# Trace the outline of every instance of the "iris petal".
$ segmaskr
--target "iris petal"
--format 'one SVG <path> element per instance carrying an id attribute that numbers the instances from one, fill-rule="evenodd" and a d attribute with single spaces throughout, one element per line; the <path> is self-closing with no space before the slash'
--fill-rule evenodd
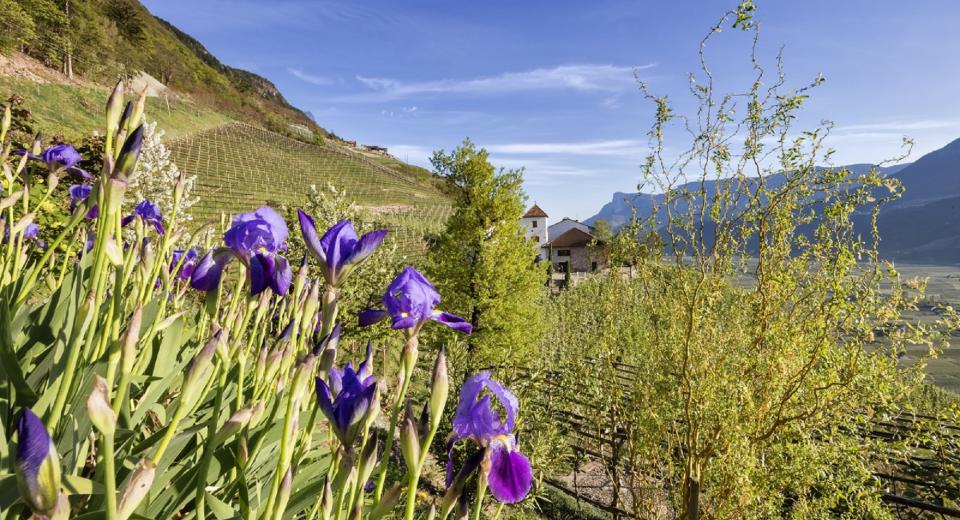
<path id="1" fill-rule="evenodd" d="M 359 327 L 365 327 L 371 325 L 389 317 L 389 315 L 386 311 L 375 309 L 369 309 L 360 312 L 358 317 L 359 319 Z"/>
<path id="2" fill-rule="evenodd" d="M 190 284 L 195 289 L 203 291 L 209 291 L 215 289 L 219 284 L 224 267 L 235 257 L 230 249 L 226 248 L 219 248 L 209 252 L 199 261 L 192 274 Z"/>
<path id="3" fill-rule="evenodd" d="M 276 265 L 272 256 L 257 254 L 252 257 L 249 266 L 249 277 L 251 286 L 250 291 L 251 295 L 255 295 L 259 294 L 268 288 L 274 275 L 276 269 Z"/>
<path id="4" fill-rule="evenodd" d="M 317 233 L 315 224 L 312 218 L 302 210 L 298 209 L 298 217 L 300 224 L 303 237 L 308 250 L 323 264 L 323 268 L 326 269 L 326 256 L 321 244 L 320 239 Z"/>
<path id="5" fill-rule="evenodd" d="M 444 312 L 433 314 L 432 319 L 437 322 L 445 325 L 454 330 L 468 334 L 472 333 L 472 324 L 463 318 L 453 314 Z"/>
<path id="6" fill-rule="evenodd" d="M 488 481 L 490 490 L 494 497 L 501 502 L 512 504 L 520 501 L 529 493 L 532 483 L 532 468 L 529 459 L 518 451 L 509 449 L 501 444 L 497 444 L 491 454 L 491 466 Z"/>
<path id="7" fill-rule="evenodd" d="M 293 275 L 292 270 L 287 259 L 278 255 L 274 257 L 275 259 L 276 267 L 270 281 L 270 286 L 276 294 L 283 296 L 288 290 L 292 282 Z"/>
<path id="8" fill-rule="evenodd" d="M 350 254 L 345 258 L 344 263 L 348 264 L 360 262 L 370 256 L 383 241 L 389 232 L 385 229 L 378 229 L 370 232 L 364 235 L 358 240 Z"/>

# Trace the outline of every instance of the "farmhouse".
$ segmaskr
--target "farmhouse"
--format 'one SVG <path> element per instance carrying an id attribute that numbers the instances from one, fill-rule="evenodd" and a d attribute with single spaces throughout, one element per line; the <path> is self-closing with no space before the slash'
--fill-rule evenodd
<path id="1" fill-rule="evenodd" d="M 587 233 L 593 233 L 593 227 L 574 219 L 568 217 L 564 217 L 559 222 L 549 225 L 548 230 L 548 236 L 558 237 L 571 229 L 576 228 Z"/>
<path id="2" fill-rule="evenodd" d="M 596 239 L 593 235 L 577 227 L 573 227 L 547 243 L 548 255 L 556 272 L 591 272 L 604 268 L 602 255 L 596 255 L 591 246 Z"/>

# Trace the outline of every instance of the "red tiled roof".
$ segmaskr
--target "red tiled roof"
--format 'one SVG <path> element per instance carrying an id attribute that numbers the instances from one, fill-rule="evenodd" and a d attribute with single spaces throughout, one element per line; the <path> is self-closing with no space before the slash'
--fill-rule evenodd
<path id="1" fill-rule="evenodd" d="M 588 245 L 594 240 L 594 236 L 577 228 L 572 228 L 547 243 L 549 247 L 584 247 Z"/>
<path id="2" fill-rule="evenodd" d="M 541 217 L 546 218 L 549 216 L 535 203 L 523 216 L 523 218 L 539 218 Z"/>

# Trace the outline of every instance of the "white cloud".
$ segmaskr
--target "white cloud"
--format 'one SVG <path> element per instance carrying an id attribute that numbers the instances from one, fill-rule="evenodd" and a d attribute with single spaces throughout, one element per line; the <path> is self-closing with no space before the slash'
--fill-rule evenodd
<path id="1" fill-rule="evenodd" d="M 357 80 L 371 91 L 339 98 L 343 101 L 384 101 L 424 95 L 466 94 L 471 95 L 482 95 L 551 90 L 570 90 L 584 92 L 603 92 L 607 93 L 623 91 L 636 86 L 635 72 L 656 66 L 652 63 L 634 67 L 596 64 L 563 65 L 552 68 L 542 68 L 519 72 L 510 72 L 497 75 L 470 79 L 446 79 L 418 82 L 404 82 L 395 79 L 357 76 Z"/>
<path id="2" fill-rule="evenodd" d="M 622 139 L 616 140 L 572 142 L 530 143 L 497 144 L 484 147 L 492 153 L 518 155 L 575 155 L 598 156 L 640 156 L 646 143 L 639 140 Z"/>
<path id="3" fill-rule="evenodd" d="M 390 154 L 399 159 L 406 162 L 417 165 L 427 167 L 431 166 L 429 160 L 434 150 L 420 145 L 400 144 L 392 144 L 387 146 Z"/>
<path id="4" fill-rule="evenodd" d="M 289 73 L 301 80 L 314 85 L 323 86 L 331 85 L 335 82 L 331 79 L 326 77 L 314 75 L 305 72 L 300 69 L 292 68 L 287 68 Z"/>

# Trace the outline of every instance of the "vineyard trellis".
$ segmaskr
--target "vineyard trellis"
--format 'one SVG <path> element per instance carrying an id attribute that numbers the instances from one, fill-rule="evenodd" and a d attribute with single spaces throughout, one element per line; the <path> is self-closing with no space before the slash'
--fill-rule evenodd
<path id="1" fill-rule="evenodd" d="M 873 476 L 883 484 L 884 492 L 881 498 L 898 518 L 916 518 L 922 515 L 931 515 L 935 518 L 960 518 L 960 510 L 944 501 L 957 500 L 960 477 L 960 425 L 945 422 L 936 417 L 905 411 L 891 415 L 866 419 L 858 432 L 866 439 L 872 439 L 877 466 Z M 620 453 L 628 435 L 615 425 L 589 419 L 587 410 L 596 409 L 598 404 L 585 401 L 583 397 L 568 395 L 558 373 L 548 373 L 537 381 L 541 389 L 541 396 L 563 396 L 562 399 L 538 399 L 532 404 L 547 408 L 548 413 L 561 427 L 576 464 L 569 478 L 546 478 L 547 484 L 581 503 L 609 514 L 614 518 L 633 518 L 630 495 L 626 490 L 630 485 L 631 469 Z M 633 390 L 634 380 L 639 374 L 638 367 L 623 362 L 587 358 L 586 363 L 606 373 L 605 384 L 614 385 L 628 396 Z M 582 483 L 577 478 L 590 460 L 602 466 L 601 483 L 592 482 Z M 938 445 L 929 439 L 934 432 L 942 440 Z"/>
<path id="2" fill-rule="evenodd" d="M 331 144 L 315 144 L 298 141 L 264 129 L 240 122 L 233 122 L 167 142 L 174 161 L 182 171 L 197 176 L 195 192 L 201 199 L 193 210 L 195 221 L 200 222 L 218 219 L 221 213 L 232 214 L 264 203 L 287 208 L 304 205 L 313 186 L 320 190 L 330 185 L 343 192 L 356 204 L 368 210 L 390 229 L 401 251 L 414 252 L 422 250 L 426 234 L 440 230 L 452 212 L 449 198 L 427 180 L 418 178 L 385 166 L 362 155 Z"/>

